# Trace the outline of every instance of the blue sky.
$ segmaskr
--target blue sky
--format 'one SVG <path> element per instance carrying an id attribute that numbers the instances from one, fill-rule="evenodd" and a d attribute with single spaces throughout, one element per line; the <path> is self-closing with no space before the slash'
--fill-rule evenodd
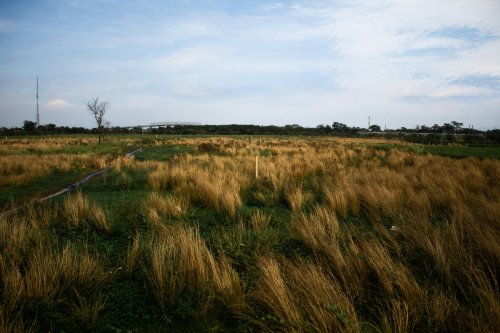
<path id="1" fill-rule="evenodd" d="M 52 0 L 30 1 L 0 1 L 0 126 L 21 126 L 24 120 L 34 120 L 36 77 L 40 79 L 40 100 L 41 124 L 93 127 L 92 119 L 85 108 L 85 102 L 93 96 L 99 96 L 110 103 L 107 119 L 113 127 L 164 121 L 183 121 L 210 124 L 299 124 L 305 126 L 342 122 L 352 126 L 366 126 L 369 115 L 373 123 L 393 128 L 438 124 L 455 120 L 483 129 L 500 128 L 500 0 L 342 0 L 338 1 L 316 0 L 301 1 L 155 0 L 120 1 L 116 0 Z"/>

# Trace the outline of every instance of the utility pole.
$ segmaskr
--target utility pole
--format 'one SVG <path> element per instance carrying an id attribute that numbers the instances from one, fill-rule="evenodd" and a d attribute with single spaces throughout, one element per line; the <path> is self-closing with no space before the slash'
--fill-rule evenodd
<path id="1" fill-rule="evenodd" d="M 36 122 L 37 126 L 40 125 L 39 105 L 39 100 L 38 102 L 39 97 L 38 90 L 38 75 L 37 77 L 36 95 Z"/>

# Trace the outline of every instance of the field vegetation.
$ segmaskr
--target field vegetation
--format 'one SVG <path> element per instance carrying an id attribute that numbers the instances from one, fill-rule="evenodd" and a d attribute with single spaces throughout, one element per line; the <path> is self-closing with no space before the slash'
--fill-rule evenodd
<path id="1" fill-rule="evenodd" d="M 67 136 L 50 138 L 20 138 L 3 140 L 0 150 L 0 194 L 3 198 L 0 222 L 0 331 L 91 331 L 104 332 L 151 331 L 416 332 L 468 331 L 495 332 L 500 326 L 500 242 L 500 161 L 492 158 L 463 157 L 459 159 L 429 154 L 428 146 L 405 144 L 384 140 L 289 137 L 236 137 L 110 136 L 98 149 L 94 139 Z M 64 196 L 39 204 L 32 199 L 106 166 L 108 172 Z M 132 159 L 122 155 L 141 146 L 145 148 Z M 259 176 L 255 177 L 255 158 L 258 156 Z M 40 180 L 49 177 L 56 180 L 47 185 Z M 13 211 L 12 207 L 29 203 L 25 208 Z"/>

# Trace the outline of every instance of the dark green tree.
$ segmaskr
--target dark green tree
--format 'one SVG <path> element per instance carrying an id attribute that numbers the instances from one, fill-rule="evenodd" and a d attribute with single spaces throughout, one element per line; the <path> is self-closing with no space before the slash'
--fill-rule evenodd
<path id="1" fill-rule="evenodd" d="M 455 130 L 455 128 L 452 124 L 446 123 L 442 126 L 442 131 L 445 133 L 453 133 Z"/>
<path id="2" fill-rule="evenodd" d="M 334 122 L 332 125 L 332 130 L 335 132 L 347 132 L 349 129 L 349 127 L 345 124 L 338 122 Z"/>
<path id="3" fill-rule="evenodd" d="M 25 120 L 23 124 L 23 128 L 26 133 L 34 133 L 36 129 L 36 122 L 31 121 L 27 120 Z"/>
<path id="4" fill-rule="evenodd" d="M 456 121 L 452 121 L 451 124 L 453 126 L 455 133 L 459 133 L 460 132 L 463 125 L 464 124 Z"/>

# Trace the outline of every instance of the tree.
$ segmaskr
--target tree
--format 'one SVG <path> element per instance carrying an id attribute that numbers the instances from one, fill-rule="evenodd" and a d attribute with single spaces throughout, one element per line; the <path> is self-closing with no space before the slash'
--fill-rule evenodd
<path id="1" fill-rule="evenodd" d="M 349 128 L 346 124 L 338 122 L 334 122 L 332 125 L 332 130 L 336 132 L 346 132 L 350 129 Z"/>
<path id="2" fill-rule="evenodd" d="M 57 127 L 55 124 L 50 123 L 46 125 L 46 129 L 47 131 L 52 133 L 56 131 Z"/>
<path id="3" fill-rule="evenodd" d="M 454 130 L 455 133 L 459 133 L 460 132 L 463 125 L 464 124 L 456 121 L 452 121 L 451 124 L 453 126 Z"/>
<path id="4" fill-rule="evenodd" d="M 36 122 L 30 121 L 29 120 L 25 120 L 23 124 L 23 127 L 26 133 L 34 133 L 36 129 Z"/>
<path id="5" fill-rule="evenodd" d="M 421 125 L 423 126 L 420 126 L 420 132 L 423 133 L 429 133 L 431 130 L 431 128 L 425 125 Z"/>
<path id="6" fill-rule="evenodd" d="M 87 102 L 87 107 L 91 114 L 93 115 L 97 125 L 97 130 L 99 137 L 98 141 L 98 145 L 100 145 L 103 136 L 104 130 L 104 116 L 106 112 L 109 107 L 109 103 L 105 102 L 99 101 L 99 97 L 94 98 L 90 98 L 92 99 Z"/>
<path id="7" fill-rule="evenodd" d="M 495 143 L 500 143 L 500 131 L 499 129 L 495 129 L 493 130 L 488 130 L 486 133 L 486 137 L 490 140 Z"/>
<path id="8" fill-rule="evenodd" d="M 442 127 L 443 132 L 448 133 L 453 133 L 455 131 L 455 127 L 451 124 L 447 123 L 445 123 Z"/>
<path id="9" fill-rule="evenodd" d="M 374 132 L 380 132 L 381 130 L 380 126 L 375 124 L 374 124 L 369 127 L 369 131 Z"/>

